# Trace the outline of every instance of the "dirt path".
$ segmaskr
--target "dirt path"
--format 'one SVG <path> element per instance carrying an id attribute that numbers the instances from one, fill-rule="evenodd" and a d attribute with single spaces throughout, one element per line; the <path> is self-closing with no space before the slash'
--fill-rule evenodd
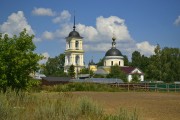
<path id="1" fill-rule="evenodd" d="M 157 93 L 153 92 L 149 93 L 145 92 L 101 92 L 73 92 L 74 95 L 79 96 L 86 96 L 91 98 L 101 104 L 105 109 L 107 113 L 111 113 L 116 112 L 119 108 L 123 108 L 127 110 L 132 111 L 136 108 L 136 109 L 138 112 L 138 113 L 143 120 L 180 120 L 180 93 Z"/>

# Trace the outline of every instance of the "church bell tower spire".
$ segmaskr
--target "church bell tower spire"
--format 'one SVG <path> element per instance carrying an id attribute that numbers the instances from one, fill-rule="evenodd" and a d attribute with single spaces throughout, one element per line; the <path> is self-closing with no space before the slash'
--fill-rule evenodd
<path id="1" fill-rule="evenodd" d="M 74 14 L 74 23 L 73 30 L 74 32 L 76 27 L 75 24 L 75 11 Z"/>

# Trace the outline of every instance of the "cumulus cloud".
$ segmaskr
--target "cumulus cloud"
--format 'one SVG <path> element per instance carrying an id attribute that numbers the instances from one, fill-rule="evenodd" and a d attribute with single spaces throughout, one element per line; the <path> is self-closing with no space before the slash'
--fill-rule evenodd
<path id="1" fill-rule="evenodd" d="M 32 12 L 33 15 L 42 16 L 54 16 L 55 15 L 55 11 L 54 13 L 50 8 L 34 8 L 34 10 Z"/>
<path id="2" fill-rule="evenodd" d="M 126 25 L 125 24 L 125 20 L 124 20 L 120 18 L 115 16 L 111 16 L 107 18 L 105 18 L 102 16 L 101 16 L 97 18 L 96 23 L 96 28 L 102 39 L 102 35 L 104 38 L 108 38 L 108 39 L 112 38 L 112 35 L 115 34 L 118 41 L 119 40 L 124 41 L 124 40 L 128 41 L 126 40 L 132 40 L 131 36 L 130 35 Z"/>
<path id="3" fill-rule="evenodd" d="M 70 11 L 64 10 L 60 13 L 60 15 L 53 19 L 54 24 L 55 23 L 59 23 L 65 21 L 69 21 L 71 17 L 71 14 L 68 12 Z"/>
<path id="4" fill-rule="evenodd" d="M 0 32 L 4 34 L 8 34 L 11 38 L 14 34 L 18 35 L 21 31 L 22 32 L 24 28 L 27 30 L 27 34 L 28 32 L 31 36 L 31 34 L 35 34 L 33 30 L 29 24 L 28 23 L 24 15 L 23 11 L 19 11 L 16 13 L 12 13 L 8 18 L 6 22 L 5 22 L 1 25 L 0 26 Z"/>
<path id="5" fill-rule="evenodd" d="M 48 40 L 52 40 L 54 38 L 54 34 L 51 32 L 45 31 L 44 33 L 43 31 L 42 38 Z"/>
<path id="6" fill-rule="evenodd" d="M 136 50 L 140 51 L 141 53 L 145 55 L 149 55 L 153 54 L 154 48 L 155 47 L 146 41 L 139 43 L 138 43 L 134 40 L 133 40 L 125 23 L 125 20 L 116 16 L 111 16 L 106 18 L 102 16 L 98 16 L 96 20 L 96 26 L 87 26 L 85 25 L 80 23 L 76 23 L 76 31 L 78 31 L 82 37 L 84 37 L 83 42 L 84 40 L 84 49 L 87 53 L 88 51 L 97 52 L 105 52 L 112 47 L 111 46 L 111 45 L 113 34 L 116 36 L 116 47 L 123 53 L 131 57 L 131 53 Z M 51 32 L 45 31 L 42 36 L 47 39 L 51 40 L 52 39 L 59 38 L 64 40 L 73 29 L 73 25 L 71 22 L 67 22 L 63 23 L 63 17 L 61 17 L 63 12 L 62 11 L 59 17 L 60 18 L 54 19 L 54 22 L 59 22 L 61 27 L 53 32 Z M 64 19 L 68 18 L 68 20 L 70 19 L 71 15 L 67 15 L 70 17 L 64 17 Z M 69 14 L 68 10 L 65 12 Z"/>
<path id="7" fill-rule="evenodd" d="M 96 27 L 91 26 L 87 26 L 79 23 L 79 24 L 76 25 L 76 29 L 80 34 L 82 36 L 87 40 L 85 41 L 92 42 L 90 41 L 97 42 L 102 42 L 103 39 L 103 42 L 109 42 L 109 41 L 115 33 L 117 40 L 124 41 L 132 41 L 132 39 L 130 35 L 124 20 L 115 16 L 111 16 L 107 18 L 101 16 L 96 19 Z M 62 37 L 67 37 L 68 33 L 73 30 L 72 29 L 73 24 L 71 23 L 68 23 L 61 25 L 61 28 L 57 30 L 56 31 L 54 35 L 56 35 L 58 38 L 58 35 Z"/>
<path id="8" fill-rule="evenodd" d="M 175 25 L 178 26 L 180 25 L 180 16 L 178 16 L 178 17 L 174 22 Z"/>
<path id="9" fill-rule="evenodd" d="M 154 50 L 156 46 L 154 45 L 149 45 L 151 44 L 147 41 L 142 41 L 144 42 L 138 43 L 136 44 L 138 51 L 142 53 L 140 54 L 143 54 L 147 56 L 149 56 L 153 54 L 154 54 Z"/>
<path id="10" fill-rule="evenodd" d="M 98 36 L 98 32 L 94 27 L 90 26 L 86 26 L 82 24 L 78 24 L 77 27 L 77 32 L 78 30 L 80 34 L 86 39 L 91 41 L 95 41 L 96 40 Z"/>
<path id="11" fill-rule="evenodd" d="M 43 59 L 39 61 L 39 64 L 45 64 L 50 56 L 48 52 L 45 52 L 41 54 L 43 57 Z"/>

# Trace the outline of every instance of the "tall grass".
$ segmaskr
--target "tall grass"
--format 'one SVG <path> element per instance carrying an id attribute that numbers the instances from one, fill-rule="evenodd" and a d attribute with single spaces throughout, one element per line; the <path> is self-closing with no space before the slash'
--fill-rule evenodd
<path id="1" fill-rule="evenodd" d="M 19 92 L 18 94 L 15 92 L 10 90 L 5 93 L 0 93 L 0 120 L 138 120 L 138 115 L 136 114 L 128 113 L 128 112 L 124 110 L 116 114 L 110 115 L 112 114 L 107 114 L 105 113 L 103 108 L 99 105 L 90 99 L 86 97 L 74 97 L 72 94 L 68 93 L 64 93 L 60 92 L 53 95 L 53 93 L 33 93 Z"/>

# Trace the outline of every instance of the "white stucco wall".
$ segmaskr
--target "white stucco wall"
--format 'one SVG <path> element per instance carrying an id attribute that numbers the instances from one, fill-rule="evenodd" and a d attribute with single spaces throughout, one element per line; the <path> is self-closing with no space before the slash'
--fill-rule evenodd
<path id="1" fill-rule="evenodd" d="M 64 72 L 68 72 L 66 71 L 70 68 L 68 67 L 73 64 L 75 67 L 75 73 L 77 70 L 76 70 L 78 66 L 78 70 L 82 68 L 84 67 L 84 56 L 83 43 L 82 39 L 72 38 L 67 38 L 66 40 L 66 44 L 65 59 Z M 79 60 L 78 65 L 76 62 L 76 56 L 79 56 Z M 76 49 L 76 41 L 78 41 L 78 46 Z M 70 48 L 69 46 L 70 43 Z"/>
<path id="2" fill-rule="evenodd" d="M 113 66 L 117 64 L 117 65 L 121 66 L 124 66 L 124 61 L 122 56 L 106 56 L 104 60 L 104 66 L 112 66 L 111 63 L 113 60 Z M 120 61 L 120 65 L 119 64 Z"/>

